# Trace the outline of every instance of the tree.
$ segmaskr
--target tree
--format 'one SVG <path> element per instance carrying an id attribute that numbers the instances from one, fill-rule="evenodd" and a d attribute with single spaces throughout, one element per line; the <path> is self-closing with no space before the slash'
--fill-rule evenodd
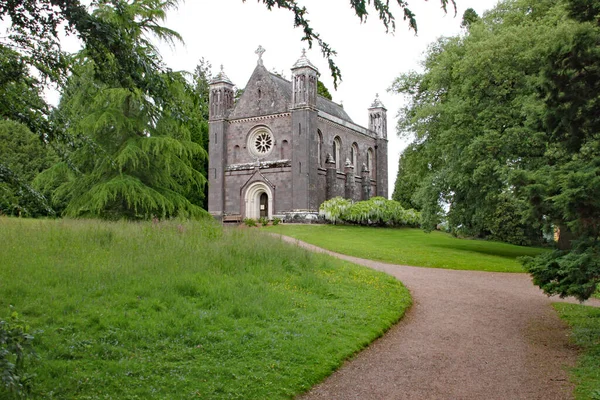
<path id="1" fill-rule="evenodd" d="M 542 154 L 543 148 L 537 126 L 531 122 L 536 117 L 529 112 L 535 111 L 541 102 L 534 95 L 535 77 L 544 61 L 537 55 L 546 53 L 546 44 L 557 35 L 553 27 L 556 18 L 549 11 L 555 3 L 547 1 L 534 1 L 536 12 L 524 13 L 532 1 L 503 2 L 483 17 L 482 21 L 474 23 L 466 35 L 442 39 L 430 46 L 423 74 L 410 73 L 397 78 L 392 90 L 409 95 L 410 103 L 403 111 L 399 129 L 406 135 L 414 135 L 423 161 L 401 172 L 418 176 L 422 182 L 417 190 L 406 188 L 418 200 L 423 211 L 423 219 L 431 229 L 444 218 L 456 233 L 479 237 L 492 237 L 515 241 L 510 237 L 502 237 L 493 228 L 499 226 L 494 219 L 497 209 L 515 194 L 510 179 L 512 171 L 523 168 Z M 513 215 L 514 223 L 533 235 L 528 240 L 533 241 L 540 239 L 539 226 L 519 212 Z M 447 212 L 440 205 L 446 204 Z"/>
<path id="2" fill-rule="evenodd" d="M 318 82 L 317 80 L 317 93 L 323 97 L 327 99 L 332 100 L 332 96 L 326 86 L 319 80 Z"/>
<path id="3" fill-rule="evenodd" d="M 549 294 L 572 295 L 582 299 L 590 296 L 599 280 L 598 245 L 600 171 L 597 136 L 598 129 L 599 51 L 598 18 L 590 8 L 597 4 L 583 0 L 556 2 L 545 0 L 517 0 L 500 3 L 478 21 L 473 22 L 463 35 L 439 40 L 431 46 L 424 64 L 425 72 L 405 74 L 396 80 L 393 89 L 408 96 L 410 103 L 403 109 L 398 131 L 405 135 L 415 135 L 411 149 L 421 154 L 402 157 L 420 161 L 405 164 L 398 178 L 417 176 L 409 181 L 420 181 L 417 189 L 397 185 L 397 197 L 412 195 L 422 209 L 423 219 L 430 229 L 443 218 L 455 232 L 523 244 L 539 241 L 542 228 L 560 227 L 562 250 L 528 260 L 525 264 L 537 283 Z"/>
<path id="4" fill-rule="evenodd" d="M 426 152 L 417 144 L 412 144 L 404 150 L 399 159 L 398 176 L 396 180 L 392 199 L 400 203 L 403 208 L 420 210 L 421 206 L 418 200 L 415 196 L 423 178 L 427 174 L 429 167 L 426 156 Z"/>
<path id="5" fill-rule="evenodd" d="M 199 62 L 194 71 L 193 78 L 193 90 L 189 93 L 192 109 L 189 110 L 190 120 L 190 137 L 191 141 L 199 145 L 204 149 L 208 149 L 209 134 L 209 128 L 208 124 L 209 116 L 209 101 L 211 74 L 211 64 L 202 58 Z M 205 184 L 203 190 L 199 191 L 195 190 L 190 191 L 186 196 L 191 201 L 195 204 L 201 205 L 203 209 L 207 209 L 208 188 Z M 205 178 L 208 172 L 208 158 L 204 152 L 193 157 L 192 164 Z"/>
<path id="6" fill-rule="evenodd" d="M 32 182 L 37 175 L 55 162 L 56 158 L 49 148 L 23 124 L 8 120 L 0 120 L 0 214 L 33 217 L 37 216 L 54 214 L 45 197 L 32 187 Z"/>
<path id="7" fill-rule="evenodd" d="M 567 4 L 571 28 L 563 31 L 562 37 L 550 46 L 550 52 L 541 71 L 542 79 L 538 95 L 545 101 L 542 116 L 546 146 L 544 154 L 545 163 L 517 174 L 514 179 L 522 186 L 521 193 L 529 200 L 533 214 L 538 216 L 546 222 L 560 228 L 559 249 L 542 257 L 527 260 L 526 267 L 532 274 L 535 282 L 547 293 L 563 296 L 574 296 L 581 300 L 587 299 L 596 291 L 600 278 L 600 141 L 598 135 L 600 128 L 600 6 L 595 2 L 584 0 L 569 0 Z"/>
<path id="8" fill-rule="evenodd" d="M 468 8 L 463 14 L 462 22 L 461 23 L 461 27 L 464 28 L 469 29 L 469 28 L 473 23 L 477 22 L 480 18 L 479 16 L 474 9 L 470 8 Z"/>
<path id="9" fill-rule="evenodd" d="M 198 125 L 202 118 L 195 108 L 199 106 L 198 95 L 182 74 L 163 70 L 161 59 L 146 35 L 157 32 L 162 36 L 170 33 L 156 24 L 166 15 L 155 7 L 154 0 L 139 0 L 130 5 L 125 4 L 100 6 L 95 12 L 100 20 L 110 20 L 115 30 L 121 30 L 128 46 L 144 68 L 135 73 L 162 85 L 158 90 L 147 90 L 147 86 L 138 87 L 135 78 L 115 75 L 115 71 L 125 71 L 120 67 L 104 72 L 100 81 L 94 71 L 99 67 L 88 54 L 87 46 L 73 62 L 73 74 L 68 80 L 56 114 L 58 123 L 62 125 L 70 140 L 66 145 L 69 153 L 67 162 L 59 163 L 38 177 L 37 184 L 42 188 L 54 187 L 53 202 L 66 202 L 65 214 L 72 216 L 99 216 L 105 218 L 127 218 L 131 219 L 175 216 L 198 217 L 206 214 L 201 208 L 202 196 L 191 197 L 191 193 L 203 193 L 206 178 L 193 165 L 194 157 L 205 157 L 206 153 L 201 145 L 191 140 L 192 131 L 201 129 Z"/>

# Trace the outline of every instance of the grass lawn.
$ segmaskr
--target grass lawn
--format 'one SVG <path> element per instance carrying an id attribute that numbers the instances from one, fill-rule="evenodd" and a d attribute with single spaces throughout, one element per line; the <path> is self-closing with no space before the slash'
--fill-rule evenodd
<path id="1" fill-rule="evenodd" d="M 540 254 L 545 249 L 518 246 L 497 242 L 478 240 L 458 239 L 448 234 L 435 231 L 428 234 L 419 229 L 401 228 L 397 229 L 334 225 L 280 225 L 268 227 L 268 231 L 284 234 L 333 251 L 362 258 L 406 265 L 463 270 L 474 270 L 504 272 L 525 272 L 517 258 L 521 256 L 534 256 Z"/>
<path id="2" fill-rule="evenodd" d="M 59 220 L 31 220 L 0 218 L 0 319 L 6 320 L 14 309 L 35 333 L 34 345 L 39 356 L 28 369 L 35 374 L 34 391 L 37 397 L 53 399 L 185 399 L 193 398 L 228 399 L 268 399 L 289 398 L 308 389 L 333 371 L 346 359 L 382 334 L 401 317 L 410 303 L 409 293 L 398 281 L 384 274 L 284 244 L 279 239 L 257 235 L 254 229 L 224 229 L 211 223 L 138 223 Z"/>
<path id="3" fill-rule="evenodd" d="M 600 399 L 600 309 L 595 307 L 585 306 L 573 304 L 555 303 L 554 306 L 560 315 L 572 328 L 572 341 L 581 348 L 582 352 L 579 358 L 577 367 L 572 370 L 572 376 L 576 385 L 575 394 L 576 400 L 591 399 L 595 400 Z"/>

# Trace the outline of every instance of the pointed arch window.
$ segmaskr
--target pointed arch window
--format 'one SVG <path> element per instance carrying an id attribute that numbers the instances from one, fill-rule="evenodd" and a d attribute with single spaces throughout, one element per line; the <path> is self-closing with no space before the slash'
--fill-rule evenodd
<path id="1" fill-rule="evenodd" d="M 369 148 L 367 152 L 367 167 L 370 176 L 374 176 L 373 165 L 373 152 L 372 148 Z"/>
<path id="2" fill-rule="evenodd" d="M 322 159 L 322 150 L 323 138 L 322 133 L 319 129 L 317 132 L 317 152 L 318 164 L 321 168 L 323 166 Z"/>
<path id="3" fill-rule="evenodd" d="M 334 138 L 333 145 L 333 155 L 335 162 L 337 171 L 338 170 L 340 170 L 342 166 L 341 153 L 341 140 L 338 135 Z"/>
<path id="4" fill-rule="evenodd" d="M 356 174 L 358 170 L 358 146 L 356 142 L 352 144 L 351 151 L 351 159 L 352 165 L 354 168 L 354 173 Z"/>

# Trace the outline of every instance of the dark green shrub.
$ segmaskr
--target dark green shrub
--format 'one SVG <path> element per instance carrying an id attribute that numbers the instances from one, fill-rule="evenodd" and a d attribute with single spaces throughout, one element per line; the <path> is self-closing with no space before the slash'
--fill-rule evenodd
<path id="1" fill-rule="evenodd" d="M 572 296 L 581 301 L 586 300 L 596 292 L 598 284 L 600 284 L 600 245 L 595 239 L 573 241 L 572 251 L 564 251 L 558 250 L 551 252 L 544 253 L 536 257 L 523 257 L 522 261 L 525 268 L 533 277 L 533 282 L 549 295 L 558 295 L 562 297 Z"/>
<path id="2" fill-rule="evenodd" d="M 251 227 L 256 227 L 257 225 L 257 221 L 255 219 L 249 218 L 245 218 L 244 221 L 243 221 L 246 226 Z"/>
<path id="3" fill-rule="evenodd" d="M 274 226 L 278 225 L 281 221 L 281 219 L 277 217 L 273 218 L 272 222 Z"/>
<path id="4" fill-rule="evenodd" d="M 259 218 L 258 222 L 263 226 L 267 226 L 269 222 L 268 218 L 264 217 L 260 217 L 262 218 Z"/>
<path id="5" fill-rule="evenodd" d="M 35 355 L 33 351 L 32 344 L 34 337 L 28 333 L 28 327 L 23 322 L 19 320 L 17 312 L 13 312 L 8 320 L 0 320 L 0 377 L 1 381 L 0 390 L 0 395 L 3 399 L 18 398 L 25 398 L 31 392 L 33 379 L 35 375 L 31 374 L 26 371 L 27 361 Z"/>

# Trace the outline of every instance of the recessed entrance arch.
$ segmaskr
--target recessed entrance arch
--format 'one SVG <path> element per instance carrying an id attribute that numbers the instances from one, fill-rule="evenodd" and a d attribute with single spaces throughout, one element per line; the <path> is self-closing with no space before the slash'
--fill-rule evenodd
<path id="1" fill-rule="evenodd" d="M 270 219 L 272 219 L 273 202 L 273 196 L 271 188 L 263 182 L 255 182 L 248 187 L 245 193 L 244 199 L 245 201 L 245 218 L 250 218 L 257 219 L 263 217 Z"/>

